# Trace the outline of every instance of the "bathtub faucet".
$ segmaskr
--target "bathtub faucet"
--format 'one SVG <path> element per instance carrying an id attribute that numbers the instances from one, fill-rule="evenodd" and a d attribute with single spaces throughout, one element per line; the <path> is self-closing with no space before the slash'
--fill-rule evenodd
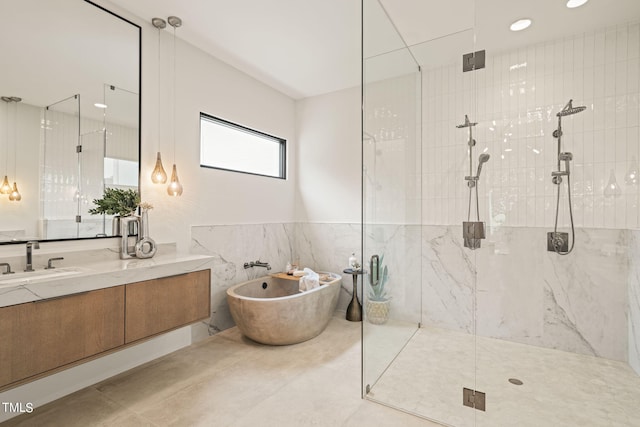
<path id="1" fill-rule="evenodd" d="M 266 262 L 262 262 L 258 260 L 257 261 L 244 263 L 244 269 L 246 269 L 254 267 L 264 267 L 268 270 L 271 270 L 271 266 Z"/>

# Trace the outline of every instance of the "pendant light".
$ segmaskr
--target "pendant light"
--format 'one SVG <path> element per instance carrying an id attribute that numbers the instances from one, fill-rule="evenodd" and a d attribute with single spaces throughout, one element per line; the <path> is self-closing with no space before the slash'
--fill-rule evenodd
<path id="1" fill-rule="evenodd" d="M 1 98 L 6 104 L 6 110 L 5 133 L 6 136 L 5 141 L 5 173 L 4 178 L 0 187 L 0 194 L 9 194 L 12 190 L 8 180 L 8 176 L 6 172 L 8 168 L 8 157 L 9 135 L 9 103 L 12 102 L 12 97 L 2 96 Z"/>
<path id="2" fill-rule="evenodd" d="M 6 175 L 5 175 L 1 186 L 0 187 L 0 194 L 7 194 L 11 191 L 11 187 L 8 180 L 8 176 Z"/>
<path id="3" fill-rule="evenodd" d="M 608 198 L 621 196 L 621 191 L 620 187 L 617 182 L 613 168 L 612 170 L 611 168 L 609 180 L 604 190 L 604 196 Z"/>
<path id="4" fill-rule="evenodd" d="M 175 162 L 175 149 L 176 141 L 175 137 L 176 133 L 176 101 L 177 97 L 176 92 L 176 28 L 182 25 L 181 19 L 175 16 L 169 16 L 167 20 L 169 24 L 173 27 L 173 98 L 173 163 L 171 179 L 166 192 L 171 196 L 181 196 L 183 192 L 183 188 L 178 178 L 176 165 Z"/>
<path id="5" fill-rule="evenodd" d="M 160 70 L 161 32 L 166 26 L 166 22 L 160 18 L 152 18 L 152 25 L 158 29 L 158 106 L 158 132 L 157 136 L 158 140 L 157 143 L 158 147 L 156 163 L 151 175 L 151 179 L 154 184 L 164 184 L 167 180 L 167 175 L 162 165 L 160 149 L 160 125 L 161 121 L 160 112 L 160 99 L 161 93 Z"/>
<path id="6" fill-rule="evenodd" d="M 14 136 L 13 140 L 14 146 L 14 178 L 17 174 L 17 125 L 17 112 L 18 104 L 21 100 L 21 98 L 15 96 L 10 98 L 15 103 L 14 122 Z M 16 182 L 14 181 L 12 190 L 9 196 L 9 201 L 21 201 L 21 195 L 18 190 Z"/>
<path id="7" fill-rule="evenodd" d="M 12 201 L 20 201 L 21 199 L 21 195 L 18 190 L 16 182 L 14 182 L 12 191 L 9 196 L 9 200 Z"/>

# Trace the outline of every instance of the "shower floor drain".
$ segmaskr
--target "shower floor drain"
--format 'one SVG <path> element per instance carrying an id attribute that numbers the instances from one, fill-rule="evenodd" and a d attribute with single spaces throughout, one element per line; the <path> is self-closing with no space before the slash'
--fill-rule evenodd
<path id="1" fill-rule="evenodd" d="M 516 385 L 523 385 L 523 382 L 521 380 L 514 378 L 510 378 L 508 381 L 513 384 Z"/>

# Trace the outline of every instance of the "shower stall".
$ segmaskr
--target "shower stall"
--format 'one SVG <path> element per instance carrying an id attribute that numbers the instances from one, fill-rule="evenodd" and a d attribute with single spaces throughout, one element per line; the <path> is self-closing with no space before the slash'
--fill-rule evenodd
<path id="1" fill-rule="evenodd" d="M 82 100 L 79 93 L 44 107 L 42 123 L 41 202 L 42 218 L 40 235 L 47 239 L 55 239 L 112 236 L 111 216 L 91 216 L 88 211 L 94 206 L 92 201 L 102 197 L 105 187 L 137 188 L 138 178 L 138 148 L 137 137 L 138 97 L 136 93 L 104 83 L 101 104 L 93 105 Z"/>
<path id="2" fill-rule="evenodd" d="M 449 2 L 363 0 L 362 102 L 363 216 L 362 232 L 363 266 L 376 254 L 387 267 L 388 320 L 381 324 L 363 320 L 363 396 L 367 399 L 449 426 L 635 426 L 640 422 L 640 410 L 633 397 L 640 386 L 640 239 L 638 165 L 640 134 L 640 4 L 632 0 L 617 1 L 615 13 L 595 0 L 570 10 L 564 1 L 542 0 L 531 5 L 505 0 L 453 0 Z M 482 245 L 465 245 L 463 223 L 476 219 L 484 223 Z M 530 33 L 509 31 L 510 23 L 527 15 L 534 18 Z M 370 291 L 367 279 L 363 284 L 363 303 L 366 312 Z M 465 129 L 458 128 L 466 114 Z"/>

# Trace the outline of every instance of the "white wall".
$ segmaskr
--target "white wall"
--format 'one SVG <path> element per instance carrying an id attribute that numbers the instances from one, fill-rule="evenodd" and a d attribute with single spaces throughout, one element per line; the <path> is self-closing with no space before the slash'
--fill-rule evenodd
<path id="1" fill-rule="evenodd" d="M 360 223 L 361 201 L 361 145 L 360 88 L 356 87 L 298 101 L 296 107 L 296 121 L 298 148 L 296 162 L 298 166 L 296 220 L 303 222 Z"/>
<path id="2" fill-rule="evenodd" d="M 167 197 L 166 185 L 153 185 L 148 178 L 155 163 L 155 153 L 158 148 L 158 104 L 161 112 L 160 146 L 166 171 L 170 176 L 173 157 L 173 96 L 171 92 L 172 70 L 172 36 L 168 31 L 162 32 L 161 73 L 161 97 L 158 102 L 157 30 L 148 23 L 143 21 L 143 54 L 142 125 L 141 192 L 143 200 L 151 202 L 155 208 L 150 215 L 150 236 L 161 242 L 176 242 L 180 250 L 187 250 L 190 242 L 190 229 L 191 225 L 288 222 L 293 220 L 296 172 L 294 162 L 296 150 L 295 131 L 295 104 L 293 100 L 183 41 L 177 40 L 177 76 L 175 104 L 176 123 L 175 160 L 180 181 L 184 187 L 183 196 L 176 198 Z M 281 180 L 199 167 L 199 112 L 204 112 L 287 140 L 288 171 L 286 180 Z"/>
<path id="3" fill-rule="evenodd" d="M 142 200 L 152 203 L 155 208 L 150 214 L 150 235 L 159 243 L 176 242 L 179 251 L 189 251 L 191 226 L 202 224 L 239 224 L 285 222 L 293 222 L 296 176 L 295 101 L 286 96 L 195 48 L 181 41 L 177 41 L 177 62 L 176 131 L 175 161 L 184 191 L 182 197 L 168 197 L 165 185 L 153 185 L 149 177 L 155 163 L 155 154 L 158 149 L 158 127 L 165 169 L 170 174 L 173 160 L 172 117 L 174 96 L 171 92 L 172 48 L 171 34 L 166 30 L 162 35 L 161 98 L 158 97 L 158 47 L 157 30 L 149 23 L 124 12 L 107 1 L 98 1 L 106 8 L 142 26 L 142 117 L 141 192 Z M 199 115 L 200 111 L 287 139 L 288 165 L 287 181 L 199 168 Z M 131 350 L 104 357 L 93 362 L 12 390 L 1 395 L 3 401 L 26 401 L 26 392 L 30 401 L 43 403 L 61 395 L 47 392 L 53 388 L 68 393 L 104 378 L 104 371 L 112 375 L 148 360 L 151 351 L 138 352 Z M 142 348 L 153 347 L 154 358 L 188 344 L 191 340 L 190 329 L 186 328 L 145 343 Z M 84 245 L 80 242 L 52 243 L 61 250 L 77 250 Z M 0 247 L 0 256 L 20 252 L 12 245 Z M 122 363 L 122 354 L 126 354 L 127 364 Z M 158 126 L 158 106 L 162 115 Z"/>
<path id="4" fill-rule="evenodd" d="M 9 201 L 8 195 L 0 195 L 0 210 L 1 214 L 0 229 L 0 240 L 7 240 L 16 236 L 20 238 L 37 236 L 39 212 L 39 167 L 40 155 L 39 150 L 41 109 L 22 103 L 10 103 L 0 102 L 0 182 L 7 175 L 11 186 L 15 180 L 23 199 L 19 202 Z M 9 124 L 7 124 L 7 111 Z M 7 130 L 9 134 L 7 142 Z"/>

